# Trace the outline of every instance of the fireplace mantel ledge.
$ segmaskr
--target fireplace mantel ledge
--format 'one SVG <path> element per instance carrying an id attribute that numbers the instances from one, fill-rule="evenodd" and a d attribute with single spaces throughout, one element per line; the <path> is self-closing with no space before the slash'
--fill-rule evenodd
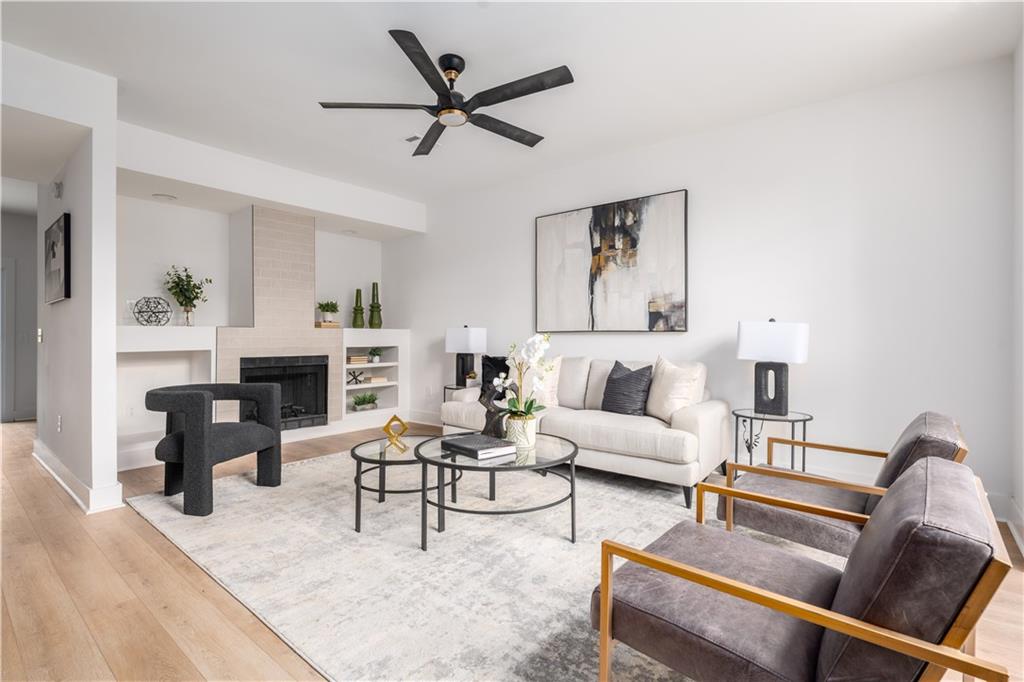
<path id="1" fill-rule="evenodd" d="M 211 326 L 192 327 L 178 326 L 154 326 L 124 325 L 117 328 L 117 353 L 126 353 L 206 351 L 215 354 L 216 348 L 217 327 Z"/>

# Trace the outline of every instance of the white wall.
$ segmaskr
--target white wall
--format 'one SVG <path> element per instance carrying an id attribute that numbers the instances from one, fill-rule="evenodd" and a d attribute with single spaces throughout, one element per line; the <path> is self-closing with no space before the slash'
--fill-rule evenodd
<path id="1" fill-rule="evenodd" d="M 533 332 L 534 216 L 681 188 L 689 188 L 689 332 L 681 334 L 560 334 L 551 339 L 554 353 L 625 359 L 697 359 L 708 364 L 710 391 L 738 407 L 752 403 L 752 364 L 734 359 L 737 320 L 777 318 L 811 323 L 810 363 L 791 368 L 791 408 L 814 413 L 809 437 L 887 449 L 908 420 L 926 408 L 958 417 L 971 446 L 971 462 L 991 490 L 1008 496 L 1012 437 L 1011 323 L 1012 151 L 1012 63 L 1006 58 L 883 87 L 614 155 L 596 156 L 589 161 L 479 192 L 457 194 L 429 207 L 428 234 L 385 244 L 383 266 L 392 323 L 414 329 L 413 417 L 436 419 L 443 385 L 451 380 L 453 358 L 443 353 L 444 328 L 465 323 L 487 327 L 492 354 Z"/>
<path id="2" fill-rule="evenodd" d="M 356 288 L 362 288 L 364 306 L 368 320 L 368 309 L 373 282 L 381 282 L 382 316 L 386 327 L 397 327 L 389 317 L 388 291 L 381 279 L 382 250 L 380 242 L 318 230 L 315 234 L 316 286 L 316 301 L 336 300 L 339 305 L 338 321 L 345 327 L 351 324 L 351 312 Z"/>
<path id="3" fill-rule="evenodd" d="M 196 278 L 209 277 L 214 281 L 207 288 L 208 302 L 196 305 L 195 325 L 210 326 L 228 325 L 229 319 L 230 280 L 229 267 L 229 218 L 227 214 L 154 201 L 118 196 L 117 201 L 118 250 L 117 255 L 117 304 L 120 312 L 120 324 L 136 324 L 127 303 L 145 296 L 161 296 L 170 302 L 175 312 L 171 324 L 181 324 L 183 316 L 180 308 L 164 287 L 164 276 L 171 265 L 187 266 Z"/>
<path id="4" fill-rule="evenodd" d="M 35 214 L 16 213 L 4 211 L 0 219 L 2 238 L 3 270 L 6 276 L 2 314 L 3 377 L 2 406 L 1 412 L 4 420 L 30 420 L 35 418 L 36 388 L 37 255 L 37 230 Z"/>
<path id="5" fill-rule="evenodd" d="M 64 199 L 54 199 L 45 185 L 40 187 L 38 206 L 40 250 L 43 230 L 64 210 L 72 213 L 72 298 L 52 305 L 40 305 L 38 323 L 45 337 L 38 349 L 37 434 L 34 453 L 88 512 L 121 505 L 121 487 L 116 477 L 116 410 L 92 408 L 116 405 L 116 150 L 117 82 L 114 78 L 3 43 L 3 104 L 91 128 L 89 138 L 76 150 L 57 179 L 64 180 Z M 61 432 L 57 430 L 58 415 L 61 419 Z"/>
<path id="6" fill-rule="evenodd" d="M 1012 422 L 1015 426 L 1013 447 L 1011 453 L 1013 460 L 1013 471 L 1012 506 L 1009 515 L 1020 543 L 1024 544 L 1024 35 L 1014 54 L 1014 113 L 1015 137 L 1014 152 L 1015 166 L 1014 181 L 1015 202 L 1014 283 L 1013 290 L 1015 295 L 1013 305 L 1015 372 L 1014 377 L 1015 389 L 1014 394 Z"/>

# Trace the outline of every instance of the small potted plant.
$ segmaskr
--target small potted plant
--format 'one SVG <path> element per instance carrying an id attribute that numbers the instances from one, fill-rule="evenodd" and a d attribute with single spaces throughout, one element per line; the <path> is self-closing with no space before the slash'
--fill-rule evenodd
<path id="1" fill-rule="evenodd" d="M 335 319 L 335 315 L 339 310 L 337 301 L 328 300 L 326 301 L 322 301 L 317 304 L 319 310 L 321 314 L 321 321 L 327 323 L 334 323 Z"/>
<path id="2" fill-rule="evenodd" d="M 365 393 L 357 394 L 353 397 L 354 409 L 357 412 L 376 409 L 377 407 L 377 395 L 373 393 Z"/>
<path id="3" fill-rule="evenodd" d="M 380 347 L 371 347 L 368 351 L 368 355 L 372 363 L 380 363 L 383 353 L 383 349 Z"/>
<path id="4" fill-rule="evenodd" d="M 516 381 L 502 373 L 493 380 L 493 386 L 506 389 L 507 403 L 506 438 L 521 447 L 534 447 L 536 443 L 536 414 L 546 407 L 536 401 L 535 393 L 543 389 L 543 376 L 552 370 L 552 366 L 543 360 L 544 354 L 549 347 L 549 334 L 536 334 L 528 339 L 520 348 L 514 342 L 509 348 L 507 361 L 510 369 L 516 376 Z M 527 373 L 532 370 L 531 386 L 527 389 L 524 385 Z"/>
<path id="5" fill-rule="evenodd" d="M 185 315 L 185 326 L 194 326 L 193 313 L 197 302 L 208 302 L 204 291 L 206 286 L 212 284 L 212 279 L 208 278 L 195 279 L 187 266 L 179 269 L 176 265 L 172 265 L 165 275 L 165 286 L 167 290 L 181 307 Z"/>

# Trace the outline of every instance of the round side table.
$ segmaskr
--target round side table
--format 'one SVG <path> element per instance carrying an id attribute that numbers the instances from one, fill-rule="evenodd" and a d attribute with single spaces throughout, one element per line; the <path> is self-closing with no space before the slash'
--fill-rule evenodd
<path id="1" fill-rule="evenodd" d="M 735 421 L 734 452 L 734 461 L 739 462 L 740 429 L 742 424 L 745 435 L 743 442 L 748 454 L 748 464 L 753 465 L 753 451 L 759 442 L 760 432 L 765 422 L 781 422 L 790 424 L 790 440 L 796 440 L 796 430 L 798 423 L 801 427 L 801 440 L 806 441 L 807 435 L 807 423 L 813 420 L 813 416 L 807 413 L 791 411 L 784 415 L 776 415 L 759 413 L 750 408 L 732 410 Z M 801 471 L 806 471 L 806 448 L 801 446 Z M 791 444 L 791 469 L 795 469 L 795 456 L 796 446 Z M 761 427 L 756 435 L 753 430 L 754 421 L 761 422 Z"/>

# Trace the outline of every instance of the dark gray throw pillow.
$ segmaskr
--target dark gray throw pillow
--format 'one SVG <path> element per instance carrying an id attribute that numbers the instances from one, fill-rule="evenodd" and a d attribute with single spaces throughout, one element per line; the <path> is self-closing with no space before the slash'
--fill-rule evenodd
<path id="1" fill-rule="evenodd" d="M 608 377 L 602 403 L 602 411 L 631 415 L 644 415 L 649 391 L 653 376 L 653 366 L 648 366 L 635 370 L 630 370 L 617 360 Z"/>

